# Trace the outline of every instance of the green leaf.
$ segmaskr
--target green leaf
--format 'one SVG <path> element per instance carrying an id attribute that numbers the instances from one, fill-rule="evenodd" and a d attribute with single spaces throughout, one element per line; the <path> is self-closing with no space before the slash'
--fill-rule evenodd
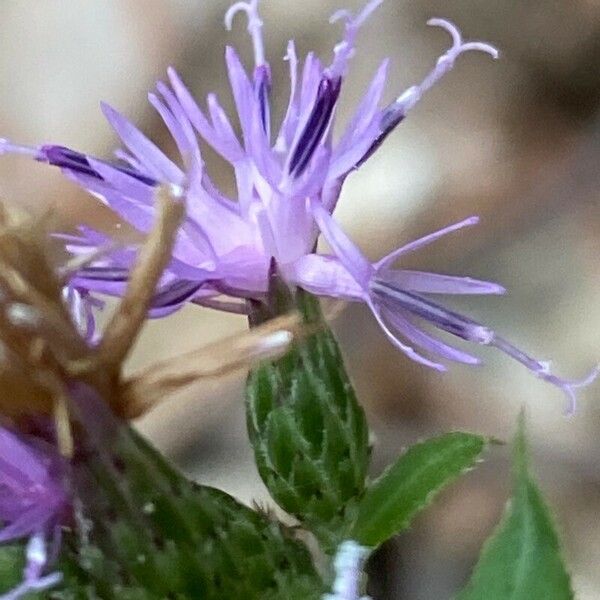
<path id="1" fill-rule="evenodd" d="M 14 544 L 0 546 L 0 593 L 7 591 L 16 585 L 22 580 L 25 552 L 25 544 L 12 543 Z"/>
<path id="2" fill-rule="evenodd" d="M 10 590 L 21 582 L 23 578 L 23 571 L 25 560 L 25 543 L 11 543 L 13 544 L 0 546 L 0 594 L 4 593 Z"/>
<path id="3" fill-rule="evenodd" d="M 189 482 L 133 430 L 110 415 L 104 414 L 105 423 L 98 423 L 102 407 L 89 401 L 85 407 L 93 413 L 92 426 L 80 436 L 78 447 L 85 460 L 75 462 L 73 478 L 78 498 L 75 530 L 65 538 L 65 550 L 60 567 L 65 575 L 64 591 L 53 593 L 52 598 L 71 600 L 94 598 L 139 600 L 186 599 L 220 600 L 224 598 L 244 598 L 248 600 L 318 599 L 323 590 L 323 584 L 316 572 L 307 548 L 293 537 L 293 533 L 269 516 L 248 508 L 221 491 Z"/>
<path id="4" fill-rule="evenodd" d="M 431 502 L 436 493 L 472 466 L 486 447 L 486 440 L 480 436 L 458 432 L 443 435 L 417 444 L 411 447 L 371 485 L 361 502 L 352 537 L 365 546 L 377 546 L 395 534 L 405 529 L 416 514 Z"/>
<path id="5" fill-rule="evenodd" d="M 255 305 L 251 318 L 252 323 L 259 323 L 295 308 L 300 311 L 307 326 L 317 331 L 297 345 L 284 357 L 276 362 L 266 363 L 253 370 L 249 376 L 247 386 L 247 425 L 259 473 L 276 502 L 316 535 L 326 551 L 333 550 L 347 535 L 355 514 L 357 500 L 364 492 L 369 456 L 368 431 L 364 413 L 357 401 L 351 384 L 344 369 L 342 357 L 335 340 L 325 322 L 316 298 L 300 290 L 293 294 L 273 280 L 269 305 Z"/>
<path id="6" fill-rule="evenodd" d="M 559 540 L 550 512 L 537 486 L 529 474 L 524 419 L 521 415 L 514 446 L 514 488 L 512 498 L 496 531 L 486 543 L 468 586 L 458 597 L 459 600 L 571 600 L 573 596 L 570 580 L 562 558 Z"/>
<path id="7" fill-rule="evenodd" d="M 11 590 L 23 581 L 23 571 L 25 564 L 25 557 L 27 540 L 20 542 L 15 542 L 5 545 L 0 545 L 0 596 L 5 593 Z M 36 600 L 41 599 L 41 594 L 37 593 L 30 593 L 23 597 L 26 600 Z"/>

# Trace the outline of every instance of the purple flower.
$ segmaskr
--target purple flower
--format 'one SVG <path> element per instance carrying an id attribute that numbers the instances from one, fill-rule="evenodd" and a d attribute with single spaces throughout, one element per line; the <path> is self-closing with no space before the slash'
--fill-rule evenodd
<path id="1" fill-rule="evenodd" d="M 23 581 L 17 588 L 0 597 L 7 600 L 19 598 L 32 591 L 45 589 L 58 583 L 61 577 L 58 573 L 44 575 L 47 566 L 56 556 L 61 537 L 60 528 L 69 511 L 69 498 L 64 486 L 65 462 L 51 445 L 40 439 L 20 434 L 0 426 L 0 522 L 4 525 L 0 530 L 0 544 L 29 536 L 26 552 L 26 564 Z M 50 541 L 50 553 L 46 550 Z"/>
<path id="2" fill-rule="evenodd" d="M 405 245 L 372 264 L 367 259 L 339 227 L 328 212 L 318 201 L 310 205 L 321 232 L 335 253 L 336 258 L 314 255 L 303 257 L 303 268 L 312 274 L 313 286 L 307 290 L 317 294 L 331 295 L 331 287 L 337 287 L 334 295 L 345 299 L 365 302 L 390 341 L 411 359 L 439 371 L 447 371 L 446 365 L 436 361 L 440 359 L 474 365 L 480 363 L 479 359 L 446 343 L 429 331 L 427 327 L 451 334 L 466 341 L 481 345 L 494 347 L 522 364 L 535 375 L 563 391 L 568 399 L 567 414 L 573 414 L 576 406 L 576 390 L 588 385 L 597 377 L 600 367 L 593 369 L 590 374 L 580 380 L 568 380 L 555 376 L 550 369 L 550 363 L 532 358 L 503 338 L 490 328 L 437 303 L 431 295 L 501 294 L 506 291 L 498 284 L 470 278 L 391 268 L 398 259 L 427 245 L 452 232 L 478 223 L 478 217 L 472 217 Z"/>
<path id="3" fill-rule="evenodd" d="M 316 245 L 318 230 L 308 204 L 317 200 L 332 214 L 346 177 L 366 160 L 423 95 L 441 77 L 452 68 L 458 55 L 473 49 L 497 56 L 495 48 L 479 42 L 463 42 L 457 29 L 446 21 L 434 19 L 429 22 L 450 32 L 453 44 L 422 83 L 409 88 L 387 107 L 379 107 L 386 79 L 387 60 L 380 65 L 343 134 L 335 141 L 332 130 L 338 100 L 360 28 L 383 0 L 371 0 L 357 16 L 341 10 L 331 20 L 344 22 L 344 37 L 334 48 L 332 61 L 326 66 L 311 52 L 306 58 L 301 70 L 293 41 L 288 44 L 286 59 L 289 63 L 291 84 L 287 109 L 279 127 L 275 130 L 270 113 L 271 72 L 265 56 L 258 0 L 235 3 L 226 14 L 225 22 L 229 28 L 237 13 L 245 11 L 254 48 L 255 68 L 249 77 L 232 47 L 226 50 L 226 64 L 242 136 L 238 136 L 214 93 L 207 96 L 207 111 L 202 110 L 173 69 L 168 70 L 170 86 L 160 81 L 149 99 L 171 133 L 181 156 L 180 165 L 172 161 L 131 123 L 110 106 L 103 105 L 103 113 L 127 149 L 115 152 L 119 162 L 105 161 L 55 144 L 28 148 L 4 141 L 3 151 L 24 153 L 61 168 L 67 176 L 103 201 L 137 230 L 147 233 L 154 219 L 154 188 L 161 183 L 186 196 L 187 218 L 178 236 L 172 262 L 160 282 L 151 311 L 152 316 L 166 315 L 188 301 L 236 312 L 244 312 L 244 298 L 259 298 L 267 292 L 270 260 L 274 257 L 284 277 L 292 284 L 311 287 L 306 270 L 297 268 Z M 135 247 L 106 253 L 103 259 L 81 269 L 71 283 L 76 289 L 121 296 L 135 253 Z M 231 164 L 238 191 L 235 198 L 229 198 L 219 191 L 206 171 L 199 145 L 199 137 Z M 81 235 L 66 241 L 73 252 L 94 252 L 107 241 L 91 230 L 82 230 Z"/>
<path id="4" fill-rule="evenodd" d="M 105 104 L 102 111 L 126 148 L 115 152 L 118 162 L 105 161 L 53 144 L 30 149 L 3 141 L 3 152 L 20 152 L 61 168 L 65 175 L 99 198 L 141 233 L 149 232 L 154 220 L 155 187 L 163 184 L 186 199 L 187 215 L 176 240 L 172 261 L 160 281 L 150 311 L 153 316 L 167 315 L 188 301 L 232 312 L 245 312 L 245 299 L 260 299 L 268 291 L 269 267 L 274 258 L 286 281 L 320 295 L 366 302 L 391 342 L 412 359 L 439 371 L 447 369 L 438 359 L 477 365 L 478 359 L 432 335 L 423 324 L 481 345 L 494 346 L 523 364 L 536 375 L 561 389 L 568 397 L 573 410 L 576 389 L 590 383 L 597 371 L 581 381 L 562 380 L 551 373 L 548 364 L 532 359 L 485 326 L 441 306 L 429 296 L 441 294 L 497 294 L 505 291 L 498 284 L 436 274 L 392 269 L 392 263 L 403 254 L 423 246 L 450 231 L 476 223 L 474 218 L 412 242 L 372 266 L 331 219 L 346 177 L 368 159 L 422 97 L 453 66 L 461 53 L 478 50 L 497 58 L 496 48 L 481 42 L 464 42 L 458 29 L 446 20 L 430 19 L 429 24 L 447 30 L 453 42 L 422 82 L 409 88 L 387 107 L 379 107 L 386 79 L 387 61 L 382 62 L 342 135 L 335 141 L 332 131 L 335 113 L 359 30 L 383 0 L 371 0 L 357 16 L 339 10 L 331 21 L 344 21 L 345 35 L 334 48 L 332 61 L 326 67 L 311 53 L 306 58 L 301 72 L 293 41 L 288 44 L 286 59 L 289 63 L 291 87 L 287 109 L 278 130 L 274 130 L 270 112 L 271 72 L 266 60 L 257 0 L 233 4 L 225 16 L 228 29 L 238 12 L 246 12 L 256 65 L 250 78 L 233 49 L 227 48 L 226 63 L 242 136 L 238 136 L 215 95 L 209 94 L 204 112 L 173 69 L 168 70 L 170 86 L 160 81 L 149 99 L 172 135 L 181 156 L 180 165 L 172 161 L 127 119 Z M 93 292 L 122 296 L 136 252 L 136 247 L 111 248 L 107 237 L 83 227 L 77 236 L 63 236 L 68 250 L 74 254 L 95 256 L 103 247 L 102 259 L 92 260 L 76 273 L 69 284 L 76 290 L 70 302 Z M 205 169 L 198 138 L 222 156 L 233 168 L 237 190 L 236 198 L 227 198 L 216 186 Z M 338 257 L 323 256 L 313 252 L 320 230 Z M 81 327 L 89 322 L 89 313 L 78 311 Z"/>

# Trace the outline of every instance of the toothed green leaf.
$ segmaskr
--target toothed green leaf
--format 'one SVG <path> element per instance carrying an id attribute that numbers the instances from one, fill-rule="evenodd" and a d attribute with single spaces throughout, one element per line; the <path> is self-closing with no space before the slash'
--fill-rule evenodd
<path id="1" fill-rule="evenodd" d="M 486 441 L 483 437 L 466 433 L 450 433 L 416 444 L 411 447 L 375 481 L 370 485 L 359 506 L 358 516 L 351 536 L 365 546 L 376 546 L 406 528 L 417 513 L 430 504 L 436 494 L 474 464 L 486 447 Z"/>

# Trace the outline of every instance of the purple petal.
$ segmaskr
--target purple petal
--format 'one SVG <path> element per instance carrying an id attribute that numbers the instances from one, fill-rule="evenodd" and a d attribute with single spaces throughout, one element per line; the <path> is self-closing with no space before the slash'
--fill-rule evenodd
<path id="1" fill-rule="evenodd" d="M 226 51 L 226 60 L 229 79 L 246 146 L 251 142 L 252 126 L 252 121 L 255 114 L 254 106 L 255 102 L 252 85 L 241 63 L 237 54 L 233 48 L 227 46 Z"/>
<path id="2" fill-rule="evenodd" d="M 54 448 L 40 439 L 22 436 L 0 427 L 0 520 L 3 526 L 0 530 L 0 543 L 45 530 L 57 523 L 68 504 L 67 496 L 62 484 L 65 464 Z"/>
<path id="3" fill-rule="evenodd" d="M 253 87 L 241 63 L 237 54 L 232 48 L 228 47 L 226 51 L 226 58 L 229 78 L 243 134 L 245 149 L 256 165 L 261 173 L 274 181 L 277 176 L 275 165 L 271 164 L 270 157 L 270 145 L 267 132 L 263 126 L 262 110 Z M 267 68 L 264 64 L 260 69 Z"/>
<path id="4" fill-rule="evenodd" d="M 358 138 L 357 136 L 345 152 L 341 153 L 336 150 L 333 157 L 328 176 L 329 180 L 336 179 L 342 179 L 351 171 L 356 169 L 360 166 L 361 161 L 377 134 L 378 128 L 378 124 L 374 121 Z"/>
<path id="5" fill-rule="evenodd" d="M 47 469 L 39 452 L 29 444 L 28 444 L 18 435 L 3 427 L 0 427 L 0 472 L 4 473 L 13 468 L 23 480 L 34 483 L 41 481 L 46 477 Z"/>
<path id="6" fill-rule="evenodd" d="M 206 142 L 217 152 L 224 158 L 230 162 L 235 162 L 241 158 L 241 149 L 238 142 L 235 148 L 230 141 L 223 140 L 210 123 L 174 69 L 171 66 L 168 70 L 169 79 L 181 106 L 191 123 Z"/>
<path id="7" fill-rule="evenodd" d="M 285 270 L 286 277 L 295 284 L 309 292 L 314 294 L 347 300 L 365 300 L 364 290 L 358 285 L 354 279 L 336 258 L 314 254 L 309 254 L 300 258 Z"/>
<path id="8" fill-rule="evenodd" d="M 169 158 L 136 127 L 122 115 L 108 104 L 102 102 L 101 107 L 106 118 L 124 144 L 133 154 L 136 158 L 148 171 L 151 176 L 161 181 L 182 185 L 184 177 L 183 173 L 176 164 L 172 162 Z"/>
<path id="9" fill-rule="evenodd" d="M 371 310 L 380 326 L 392 344 L 412 360 L 419 363 L 441 372 L 445 372 L 447 369 L 444 365 L 434 362 L 419 354 L 411 347 L 402 342 L 398 337 L 398 335 L 387 325 L 378 307 L 369 299 L 368 303 Z"/>
<path id="10" fill-rule="evenodd" d="M 168 108 L 181 128 L 181 132 L 186 141 L 188 152 L 201 163 L 201 154 L 196 135 L 188 118 L 172 90 L 160 80 L 157 84 L 157 89 L 165 101 Z M 185 156 L 185 153 L 181 153 Z"/>
<path id="11" fill-rule="evenodd" d="M 276 190 L 279 186 L 283 173 L 280 158 L 274 154 L 271 148 L 270 143 L 265 133 L 259 118 L 255 116 L 252 123 L 252 135 L 250 147 L 250 154 L 258 172 L 254 178 L 254 182 L 257 187 L 261 184 L 260 179 L 262 177 L 272 190 Z"/>
<path id="12" fill-rule="evenodd" d="M 320 230 L 332 249 L 346 269 L 363 289 L 367 289 L 373 270 L 371 264 L 335 222 L 331 216 L 318 200 L 314 200 L 310 202 L 310 207 Z"/>
<path id="13" fill-rule="evenodd" d="M 324 144 L 317 147 L 312 158 L 312 163 L 306 171 L 295 180 L 287 179 L 281 187 L 282 191 L 287 195 L 296 198 L 314 197 L 319 195 L 331 171 L 331 160 L 332 150 L 330 144 Z M 304 211 L 304 205 L 300 206 Z M 329 206 L 327 208 L 329 213 Z"/>
<path id="14" fill-rule="evenodd" d="M 175 282 L 165 287 L 160 288 L 153 297 L 150 308 L 151 315 L 154 311 L 176 307 L 180 307 L 183 303 L 195 295 L 203 284 L 196 281 L 176 280 Z"/>
<path id="15" fill-rule="evenodd" d="M 389 64 L 389 60 L 387 59 L 382 62 L 377 71 L 353 117 L 346 127 L 345 132 L 336 149 L 336 152 L 342 153 L 347 151 L 354 141 L 362 135 L 372 123 L 375 117 L 379 111 L 378 106 L 385 86 Z"/>
<path id="16" fill-rule="evenodd" d="M 460 277 L 410 270 L 387 270 L 378 272 L 378 278 L 397 287 L 411 291 L 421 293 L 446 294 L 506 294 L 506 289 L 495 283 L 483 281 L 466 277 Z"/>
<path id="17" fill-rule="evenodd" d="M 21 513 L 17 519 L 8 525 L 0 529 L 0 544 L 27 536 L 36 531 L 43 530 L 48 522 L 52 517 L 57 507 L 51 504 L 42 505 L 50 500 L 46 497 L 44 493 L 40 493 L 37 499 L 38 504 Z"/>
<path id="18" fill-rule="evenodd" d="M 461 314 L 446 308 L 418 294 L 394 286 L 376 277 L 370 282 L 370 289 L 373 297 L 393 312 L 400 311 L 405 311 L 428 322 L 434 326 L 468 341 L 483 344 L 488 344 L 494 339 L 494 332 L 481 324 Z"/>
<path id="19" fill-rule="evenodd" d="M 307 117 L 307 114 L 311 112 L 313 107 L 318 88 L 322 79 L 323 72 L 323 68 L 319 58 L 318 60 L 312 51 L 305 58 L 300 89 L 299 108 L 299 114 L 302 120 Z"/>
<path id="20" fill-rule="evenodd" d="M 464 220 L 436 231 L 419 239 L 409 243 L 389 254 L 375 264 L 375 268 L 380 271 L 390 266 L 402 255 L 413 252 L 420 249 L 446 235 L 463 228 L 475 225 L 479 222 L 479 217 L 473 216 Z"/>
<path id="21" fill-rule="evenodd" d="M 148 99 L 151 104 L 159 114 L 173 138 L 182 157 L 186 157 L 192 154 L 188 139 L 181 125 L 163 102 L 153 93 L 148 93 Z"/>
<path id="22" fill-rule="evenodd" d="M 481 364 L 481 360 L 465 352 L 453 347 L 430 335 L 422 329 L 411 323 L 409 319 L 397 312 L 393 312 L 387 309 L 383 309 L 383 314 L 393 325 L 399 331 L 410 341 L 420 347 L 424 350 L 445 359 L 457 362 L 473 365 Z"/>
<path id="23" fill-rule="evenodd" d="M 289 40 L 285 59 L 289 61 L 290 75 L 290 94 L 287 109 L 277 138 L 276 147 L 278 151 L 286 151 L 291 143 L 298 118 L 298 112 L 296 95 L 297 91 L 298 67 L 298 60 L 294 42 Z"/>
<path id="24" fill-rule="evenodd" d="M 222 140 L 237 150 L 241 156 L 241 148 L 240 143 L 231 123 L 224 110 L 220 104 L 217 97 L 213 92 L 207 96 L 207 103 L 213 126 L 216 133 Z"/>
<path id="25" fill-rule="evenodd" d="M 251 227 L 239 214 L 239 204 L 233 204 L 210 193 L 205 189 L 205 181 L 193 175 L 190 179 L 190 186 L 187 196 L 187 209 L 191 219 L 196 223 L 200 224 L 207 235 L 212 248 L 213 255 L 220 255 L 231 251 L 237 246 L 252 243 L 254 239 Z"/>
<path id="26" fill-rule="evenodd" d="M 94 170 L 105 182 L 109 184 L 116 190 L 130 198 L 146 204 L 152 203 L 154 199 L 156 182 L 151 185 L 143 182 L 120 169 L 101 161 L 90 158 L 89 163 Z"/>
<path id="27" fill-rule="evenodd" d="M 99 165 L 92 161 L 92 165 L 96 168 L 108 182 L 115 186 L 115 190 L 101 182 L 87 179 L 78 174 L 76 179 L 82 186 L 104 198 L 109 206 L 136 229 L 145 233 L 150 231 L 154 223 L 155 218 L 154 199 L 154 191 L 124 174 L 105 165 Z M 199 265 L 205 261 L 212 259 L 213 251 L 208 238 L 203 228 L 194 220 L 186 219 L 182 225 L 177 237 L 173 254 L 177 258 Z"/>
<path id="28" fill-rule="evenodd" d="M 371 143 L 360 158 L 356 163 L 356 168 L 360 168 L 380 147 L 391 132 L 404 120 L 405 116 L 403 112 L 396 109 L 395 102 L 381 112 L 377 128 L 377 132 L 373 137 Z"/>
<path id="29" fill-rule="evenodd" d="M 150 231 L 154 222 L 154 208 L 149 202 L 140 198 L 133 199 L 116 190 L 107 182 L 72 172 L 64 172 L 67 177 L 82 187 L 103 200 L 108 206 L 122 218 L 140 232 L 147 233 Z"/>

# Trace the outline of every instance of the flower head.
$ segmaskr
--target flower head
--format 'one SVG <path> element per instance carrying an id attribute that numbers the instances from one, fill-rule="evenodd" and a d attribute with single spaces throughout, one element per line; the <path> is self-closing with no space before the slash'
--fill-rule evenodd
<path id="1" fill-rule="evenodd" d="M 395 269 L 391 265 L 404 254 L 422 247 L 445 234 L 477 222 L 472 218 L 413 242 L 371 265 L 334 222 L 332 215 L 347 176 L 365 162 L 433 85 L 453 68 L 459 55 L 472 50 L 498 57 L 498 51 L 487 43 L 464 40 L 455 25 L 442 19 L 431 19 L 428 24 L 447 30 L 453 42 L 422 82 L 410 87 L 388 106 L 380 107 L 388 66 L 385 60 L 376 72 L 354 114 L 338 139 L 332 135 L 336 109 L 355 46 L 357 33 L 383 0 L 370 0 L 356 16 L 342 9 L 331 20 L 344 22 L 344 33 L 326 66 L 312 52 L 305 59 L 301 70 L 293 41 L 288 44 L 286 58 L 290 68 L 290 94 L 285 116 L 275 131 L 271 116 L 270 95 L 273 84 L 264 46 L 258 0 L 237 1 L 226 13 L 225 24 L 229 29 L 238 13 L 246 14 L 254 51 L 254 69 L 249 76 L 233 48 L 226 49 L 226 65 L 242 136 L 238 135 L 215 94 L 209 94 L 203 111 L 173 68 L 168 70 L 169 84 L 160 81 L 148 98 L 171 133 L 181 156 L 176 164 L 120 113 L 104 103 L 102 112 L 125 146 L 114 153 L 118 161 L 106 161 L 55 144 L 29 148 L 3 141 L 2 151 L 23 153 L 62 169 L 65 175 L 107 204 L 125 221 L 144 234 L 151 229 L 155 216 L 155 191 L 158 186 L 185 200 L 186 216 L 176 236 L 172 257 L 148 306 L 153 317 L 166 315 L 189 302 L 233 312 L 246 312 L 246 299 L 260 299 L 268 292 L 269 268 L 274 259 L 287 282 L 321 295 L 366 302 L 391 342 L 412 359 L 441 372 L 447 368 L 439 359 L 476 365 L 479 359 L 444 342 L 424 328 L 423 324 L 473 343 L 496 347 L 566 394 L 573 409 L 576 390 L 592 381 L 597 371 L 581 381 L 565 381 L 551 373 L 548 364 L 529 357 L 487 327 L 440 305 L 434 297 L 440 294 L 502 294 L 500 285 L 466 278 Z M 75 309 L 80 330 L 90 329 L 89 303 L 80 301 L 95 293 L 124 296 L 137 249 L 134 245 L 110 249 L 108 237 L 83 226 L 77 235 L 63 236 L 68 250 L 79 257 L 92 256 L 71 279 L 67 298 Z M 205 167 L 200 145 L 206 143 L 231 165 L 236 181 L 236 196 L 230 199 L 217 188 Z M 321 231 L 338 257 L 321 256 L 313 251 Z"/>
<path id="2" fill-rule="evenodd" d="M 70 498 L 64 486 L 67 464 L 51 445 L 38 438 L 28 437 L 0 426 L 0 522 L 4 523 L 0 531 L 0 544 L 28 536 L 29 540 L 26 551 L 26 563 L 23 582 L 1 598 L 15 600 L 33 591 L 47 589 L 60 581 L 61 576 L 57 573 L 44 575 L 49 563 L 56 554 L 60 540 L 60 529 L 68 517 L 70 508 Z M 51 544 L 51 552 L 46 551 L 48 539 Z"/>
<path id="3" fill-rule="evenodd" d="M 182 158 L 177 165 L 121 114 L 106 104 L 101 109 L 126 148 L 115 151 L 118 161 L 105 161 L 55 144 L 29 148 L 4 142 L 2 151 L 28 153 L 36 159 L 60 167 L 66 175 L 108 205 L 122 218 L 143 234 L 150 229 L 154 211 L 154 188 L 161 183 L 181 192 L 186 197 L 187 217 L 178 235 L 171 264 L 161 280 L 152 305 L 152 316 L 161 316 L 176 309 L 187 301 L 237 312 L 245 310 L 238 299 L 259 298 L 267 292 L 269 265 L 274 257 L 284 277 L 291 283 L 310 285 L 296 267 L 315 247 L 318 231 L 308 204 L 316 200 L 332 213 L 347 175 L 363 163 L 431 86 L 454 66 L 457 56 L 472 49 L 497 56 L 495 48 L 480 42 L 464 42 L 454 24 L 436 18 L 429 23 L 448 30 L 454 43 L 420 84 L 412 86 L 388 107 L 380 107 L 389 62 L 382 62 L 351 119 L 337 139 L 333 134 L 335 114 L 359 31 L 383 0 L 370 0 L 357 15 L 339 10 L 330 20 L 344 23 L 344 33 L 327 65 L 310 52 L 301 67 L 293 42 L 289 42 L 286 56 L 290 72 L 289 102 L 282 121 L 276 129 L 271 118 L 270 96 L 273 83 L 263 43 L 263 24 L 258 11 L 258 0 L 236 2 L 227 12 L 224 22 L 229 29 L 240 12 L 248 18 L 248 30 L 253 42 L 255 67 L 249 76 L 234 49 L 226 50 L 226 64 L 241 132 L 239 137 L 215 94 L 208 94 L 205 110 L 200 107 L 173 68 L 168 70 L 169 84 L 160 81 L 148 98 L 170 131 Z M 81 270 L 71 284 L 79 290 L 121 295 L 136 251 L 131 247 L 112 252 Z M 199 142 L 209 145 L 231 165 L 236 181 L 236 196 L 230 199 L 216 187 L 205 167 Z M 80 235 L 67 240 L 69 249 L 76 252 L 94 251 L 107 241 L 98 233 L 83 228 Z"/>

